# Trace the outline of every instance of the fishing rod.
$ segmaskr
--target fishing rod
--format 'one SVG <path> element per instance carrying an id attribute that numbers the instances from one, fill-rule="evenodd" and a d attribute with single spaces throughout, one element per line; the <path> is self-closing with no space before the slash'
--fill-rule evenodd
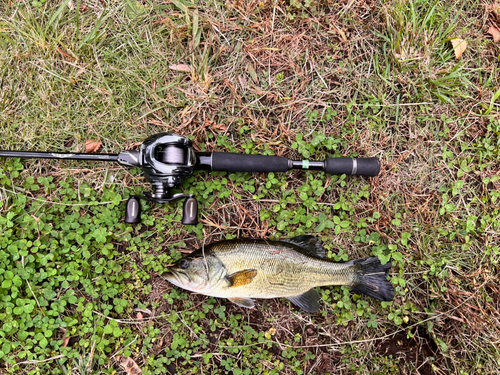
<path id="1" fill-rule="evenodd" d="M 161 204 L 168 203 L 184 199 L 182 225 L 196 225 L 198 221 L 198 204 L 193 194 L 171 194 L 171 189 L 178 188 L 181 184 L 183 179 L 192 175 L 195 170 L 234 172 L 284 172 L 295 169 L 323 171 L 328 174 L 337 175 L 377 176 L 380 170 L 380 161 L 376 158 L 328 158 L 324 161 L 292 160 L 285 157 L 218 152 L 206 153 L 195 153 L 193 148 L 192 141 L 185 137 L 172 133 L 159 133 L 151 136 L 144 141 L 139 150 L 128 150 L 115 154 L 63 153 L 51 152 L 13 151 L 0 151 L 0 157 L 20 158 L 56 159 L 114 162 L 126 167 L 140 167 L 152 188 L 152 192 L 145 192 L 143 196 L 134 195 L 129 198 L 126 205 L 125 218 L 125 223 L 136 224 L 140 222 L 140 199 L 147 201 Z"/>

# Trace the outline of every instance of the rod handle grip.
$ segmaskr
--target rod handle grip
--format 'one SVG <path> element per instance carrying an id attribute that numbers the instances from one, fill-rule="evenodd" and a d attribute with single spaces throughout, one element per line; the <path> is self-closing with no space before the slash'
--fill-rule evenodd
<path id="1" fill-rule="evenodd" d="M 254 155 L 231 153 L 217 152 L 213 152 L 211 158 L 212 158 L 211 163 L 212 171 L 239 172 L 262 172 L 266 173 L 273 172 L 285 172 L 289 170 L 289 159 L 284 157 L 271 156 L 265 155 Z"/>
<path id="2" fill-rule="evenodd" d="M 325 161 L 325 165 L 324 169 L 325 173 L 339 175 L 339 174 L 354 175 L 372 177 L 379 175 L 381 165 L 379 159 L 375 157 L 370 158 L 327 158 Z"/>

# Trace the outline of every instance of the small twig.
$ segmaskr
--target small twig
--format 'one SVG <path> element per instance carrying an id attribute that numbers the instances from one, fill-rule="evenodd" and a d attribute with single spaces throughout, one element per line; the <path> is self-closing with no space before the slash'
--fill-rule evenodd
<path id="1" fill-rule="evenodd" d="M 128 347 L 130 346 L 137 340 L 138 336 L 137 334 L 136 336 L 132 342 L 131 342 L 123 348 L 121 349 L 109 358 L 112 359 L 127 348 Z"/>
<path id="2" fill-rule="evenodd" d="M 42 202 L 56 205 L 71 206 L 82 206 L 101 205 L 113 203 L 112 201 L 100 202 L 93 202 L 85 203 L 71 204 L 52 201 L 35 198 L 31 197 L 27 195 L 23 195 L 27 198 L 33 200 Z M 13 194 L 17 195 L 20 194 L 16 192 L 11 190 L 5 189 L 4 187 L 0 187 L 1 190 L 12 193 Z M 18 189 L 20 188 L 16 187 L 14 188 Z M 123 202 L 126 199 L 122 199 Z"/>
<path id="3" fill-rule="evenodd" d="M 33 296 L 36 301 L 39 308 L 43 315 L 46 316 L 46 315 L 41 307 L 41 306 L 34 292 L 33 291 L 31 286 L 28 280 L 26 280 L 28 286 Z M 26 257 L 22 256 L 22 264 L 23 270 L 25 267 L 25 263 L 24 258 Z"/>
<path id="4" fill-rule="evenodd" d="M 36 216 L 32 214 L 31 216 L 35 221 L 37 225 L 37 228 L 38 236 L 37 240 L 40 240 L 41 237 L 40 234 L 39 219 Z M 23 267 L 24 269 L 24 264 Z"/>
<path id="5" fill-rule="evenodd" d="M 211 342 L 207 339 L 204 339 L 199 336 L 199 335 L 195 333 L 191 327 L 184 321 L 180 315 L 176 312 L 176 314 L 179 319 L 184 326 L 199 340 L 203 341 L 207 343 Z"/>
<path id="6" fill-rule="evenodd" d="M 57 356 L 51 357 L 44 360 L 35 360 L 20 362 L 16 363 L 15 365 L 33 364 L 42 363 L 66 357 L 66 355 L 59 355 Z"/>
<path id="7" fill-rule="evenodd" d="M 95 351 L 96 340 L 94 338 L 92 345 L 89 357 L 89 360 L 86 365 L 86 369 L 90 372 L 92 369 L 93 362 L 93 358 Z M 101 342 L 104 337 L 104 332 L 101 339 Z"/>
<path id="8" fill-rule="evenodd" d="M 128 320 L 117 319 L 107 316 L 97 311 L 93 310 L 93 313 L 97 314 L 109 320 L 116 321 L 117 323 L 126 324 L 143 324 L 143 323 L 151 320 L 156 319 L 164 318 L 169 316 L 170 315 L 166 314 L 139 319 L 126 319 Z"/>
<path id="9" fill-rule="evenodd" d="M 377 233 L 391 242 L 394 240 L 389 236 L 381 231 L 380 230 L 377 224 L 376 224 L 374 228 Z"/>
<path id="10" fill-rule="evenodd" d="M 342 15 L 348 11 L 351 7 L 355 1 L 356 0 L 349 0 L 345 6 L 340 10 L 341 11 L 337 13 L 340 15 Z"/>
<path id="11" fill-rule="evenodd" d="M 207 279 L 208 281 L 210 277 L 208 264 L 205 253 L 205 242 L 203 242 L 202 246 L 202 250 L 204 262 L 206 270 Z M 206 236 L 203 237 L 206 238 Z"/>

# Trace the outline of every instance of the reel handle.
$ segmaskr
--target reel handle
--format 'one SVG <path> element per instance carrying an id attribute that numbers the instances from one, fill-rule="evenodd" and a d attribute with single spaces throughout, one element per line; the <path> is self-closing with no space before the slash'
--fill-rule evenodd
<path id="1" fill-rule="evenodd" d="M 124 218 L 125 223 L 132 224 L 136 224 L 140 223 L 141 219 L 140 215 L 141 213 L 141 206 L 139 201 L 139 197 L 133 196 L 127 200 L 125 212 L 125 220 Z"/>
<path id="2" fill-rule="evenodd" d="M 187 225 L 198 225 L 198 204 L 193 195 L 176 194 L 170 198 L 165 199 L 161 199 L 153 197 L 150 194 L 146 196 L 132 196 L 127 200 L 125 212 L 125 223 L 132 224 L 137 224 L 141 222 L 141 212 L 140 199 L 151 202 L 163 204 L 164 203 L 170 203 L 185 198 L 183 209 L 183 213 L 182 224 Z"/>
<path id="3" fill-rule="evenodd" d="M 182 224 L 187 225 L 197 225 L 198 223 L 198 205 L 197 200 L 193 197 L 189 197 L 184 201 L 183 208 L 183 213 Z"/>

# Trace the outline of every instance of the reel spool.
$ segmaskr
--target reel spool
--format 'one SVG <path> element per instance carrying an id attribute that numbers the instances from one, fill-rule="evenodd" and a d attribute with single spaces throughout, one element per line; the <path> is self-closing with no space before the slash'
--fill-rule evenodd
<path id="1" fill-rule="evenodd" d="M 175 164 L 186 165 L 188 156 L 185 148 L 176 144 L 168 144 L 164 146 L 158 146 L 158 149 L 156 151 L 157 159 L 161 162 L 168 164 Z"/>

